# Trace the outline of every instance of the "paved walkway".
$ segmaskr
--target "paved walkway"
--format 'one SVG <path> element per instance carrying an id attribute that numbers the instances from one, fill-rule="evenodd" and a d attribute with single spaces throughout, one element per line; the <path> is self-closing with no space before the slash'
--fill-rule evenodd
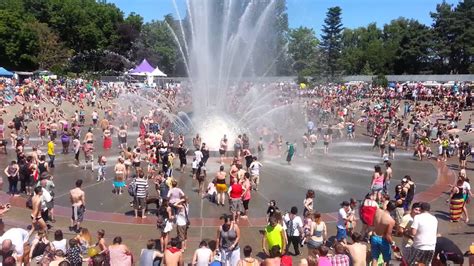
<path id="1" fill-rule="evenodd" d="M 473 240 L 474 228 L 474 223 L 467 224 L 463 223 L 449 223 L 449 206 L 444 202 L 448 197 L 448 185 L 453 183 L 455 175 L 454 169 L 457 164 L 457 157 L 449 160 L 447 164 L 431 161 L 437 171 L 437 178 L 435 184 L 425 190 L 417 194 L 415 200 L 431 202 L 433 213 L 439 218 L 439 232 L 453 240 L 463 251 L 467 250 Z M 105 229 L 107 243 L 111 243 L 113 237 L 120 235 L 136 256 L 145 245 L 147 240 L 159 238 L 159 234 L 155 227 L 154 217 L 150 217 L 144 220 L 138 219 L 119 213 L 106 213 L 97 211 L 87 210 L 86 219 L 83 226 L 88 228 L 92 233 L 99 229 Z M 192 218 L 189 233 L 188 249 L 185 253 L 186 263 L 191 260 L 193 250 L 197 247 L 200 239 L 215 240 L 217 227 L 222 222 L 215 218 Z M 0 193 L 0 202 L 4 203 L 9 201 L 14 205 L 12 209 L 3 219 L 8 227 L 28 227 L 30 210 L 25 208 L 25 199 L 18 197 L 12 198 L 4 193 Z M 251 217 L 248 221 L 244 220 L 241 221 L 242 232 L 241 245 L 251 245 L 257 253 L 261 251 L 261 238 L 260 231 L 265 224 L 265 219 Z M 53 224 L 53 230 L 62 229 L 68 239 L 74 235 L 68 231 L 70 211 L 68 207 L 56 206 L 57 223 Z M 323 218 L 328 224 L 329 235 L 336 235 L 335 227 L 336 213 L 324 213 Z M 462 139 L 473 142 L 474 134 L 460 133 Z M 468 208 L 472 221 L 472 203 Z M 468 175 L 471 175 L 473 169 L 468 169 Z M 302 256 L 307 255 L 304 247 Z M 405 171 L 403 167 L 396 171 Z M 173 231 L 172 236 L 177 235 Z M 350 194 L 347 198 L 354 195 Z"/>

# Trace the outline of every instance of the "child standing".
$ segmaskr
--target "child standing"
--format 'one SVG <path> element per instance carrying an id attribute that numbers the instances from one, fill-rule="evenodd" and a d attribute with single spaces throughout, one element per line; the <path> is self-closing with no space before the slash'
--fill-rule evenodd
<path id="1" fill-rule="evenodd" d="M 105 156 L 101 155 L 100 155 L 98 159 L 98 166 L 99 164 L 98 173 L 97 182 L 101 181 L 102 180 L 106 181 L 105 174 L 105 166 L 107 161 Z"/>
<path id="2" fill-rule="evenodd" d="M 313 211 L 311 210 L 312 211 L 307 211 L 304 217 L 303 226 L 303 236 L 301 239 L 301 246 L 303 247 L 305 243 L 306 240 L 310 237 L 311 237 L 311 226 L 313 222 L 312 218 L 313 216 Z"/>
<path id="3" fill-rule="evenodd" d="M 198 167 L 198 162 L 196 158 L 197 157 L 193 157 L 192 168 L 192 174 L 193 178 L 195 178 L 195 174 Z"/>

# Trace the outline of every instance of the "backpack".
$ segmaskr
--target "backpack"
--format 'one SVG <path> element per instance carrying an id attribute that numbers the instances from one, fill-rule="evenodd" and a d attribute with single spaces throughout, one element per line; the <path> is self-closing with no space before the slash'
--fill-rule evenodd
<path id="1" fill-rule="evenodd" d="M 289 219 L 286 223 L 287 229 L 287 235 L 289 236 L 293 236 L 294 234 L 294 230 L 293 221 L 294 217 L 293 219 L 289 217 Z"/>
<path id="2" fill-rule="evenodd" d="M 165 228 L 166 224 L 166 219 L 162 214 L 158 214 L 157 217 L 157 221 L 156 223 L 157 229 L 163 230 Z"/>
<path id="3" fill-rule="evenodd" d="M 46 248 L 48 245 L 41 240 L 36 244 L 35 248 L 32 253 L 32 258 L 34 258 L 38 256 L 43 255 L 45 252 Z"/>
<path id="4" fill-rule="evenodd" d="M 135 180 L 133 180 L 128 186 L 128 192 L 131 197 L 135 197 L 136 193 L 137 187 Z"/>

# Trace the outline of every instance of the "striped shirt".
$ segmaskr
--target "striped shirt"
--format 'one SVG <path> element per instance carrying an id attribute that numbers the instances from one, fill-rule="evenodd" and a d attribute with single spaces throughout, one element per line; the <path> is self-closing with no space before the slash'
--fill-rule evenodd
<path id="1" fill-rule="evenodd" d="M 142 178 L 136 178 L 135 182 L 136 186 L 136 191 L 135 196 L 138 198 L 145 198 L 147 194 L 148 185 L 148 181 L 146 179 Z"/>

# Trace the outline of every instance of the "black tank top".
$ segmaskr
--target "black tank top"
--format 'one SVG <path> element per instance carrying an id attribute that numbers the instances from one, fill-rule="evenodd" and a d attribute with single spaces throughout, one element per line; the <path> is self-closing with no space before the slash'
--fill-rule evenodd
<path id="1" fill-rule="evenodd" d="M 46 162 L 44 162 L 40 163 L 42 162 L 38 163 L 38 166 L 39 174 L 43 174 L 41 173 L 46 172 L 47 168 L 46 167 Z"/>

